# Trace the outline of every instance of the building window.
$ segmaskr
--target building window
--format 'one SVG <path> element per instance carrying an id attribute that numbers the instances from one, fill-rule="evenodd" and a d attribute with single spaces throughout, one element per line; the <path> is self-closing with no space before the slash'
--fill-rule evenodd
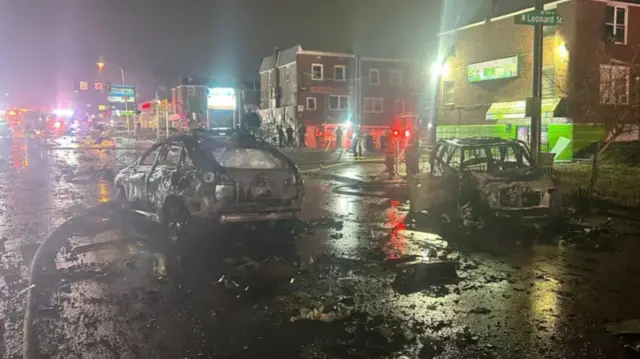
<path id="1" fill-rule="evenodd" d="M 403 114 L 405 111 L 405 101 L 403 100 L 396 100 L 394 106 L 394 110 L 396 115 Z"/>
<path id="2" fill-rule="evenodd" d="M 556 89 L 555 66 L 544 66 L 542 72 L 542 98 L 556 98 Z"/>
<path id="3" fill-rule="evenodd" d="M 312 64 L 312 80 L 323 80 L 323 65 L 321 64 Z"/>
<path id="4" fill-rule="evenodd" d="M 364 98 L 363 103 L 363 108 L 365 113 L 383 113 L 383 105 L 384 99 L 382 98 Z"/>
<path id="5" fill-rule="evenodd" d="M 605 25 L 605 31 L 606 41 L 609 42 L 621 44 L 626 44 L 627 12 L 627 8 L 618 6 L 607 6 L 606 12 Z"/>
<path id="6" fill-rule="evenodd" d="M 369 69 L 369 84 L 374 85 L 378 85 L 379 83 L 380 78 L 380 74 L 378 69 Z"/>
<path id="7" fill-rule="evenodd" d="M 338 65 L 334 66 L 334 80 L 339 81 L 345 81 L 346 79 L 346 67 L 343 65 Z"/>
<path id="8" fill-rule="evenodd" d="M 601 103 L 608 104 L 628 104 L 629 100 L 630 70 L 628 66 L 612 65 L 600 65 L 600 97 Z"/>
<path id="9" fill-rule="evenodd" d="M 193 86 L 187 86 L 187 95 L 190 96 L 194 96 L 195 94 L 195 87 Z"/>
<path id="10" fill-rule="evenodd" d="M 402 84 L 402 72 L 399 70 L 389 70 L 389 85 L 392 86 L 401 86 Z"/>
<path id="11" fill-rule="evenodd" d="M 454 81 L 444 81 L 443 84 L 443 102 L 445 105 L 454 103 L 455 88 L 455 84 Z"/>
<path id="12" fill-rule="evenodd" d="M 307 102 L 306 104 L 307 110 L 316 110 L 317 108 L 317 99 L 314 97 L 307 97 L 306 102 Z"/>
<path id="13" fill-rule="evenodd" d="M 348 96 L 333 95 L 329 95 L 329 109 L 337 111 L 338 110 L 348 110 Z"/>

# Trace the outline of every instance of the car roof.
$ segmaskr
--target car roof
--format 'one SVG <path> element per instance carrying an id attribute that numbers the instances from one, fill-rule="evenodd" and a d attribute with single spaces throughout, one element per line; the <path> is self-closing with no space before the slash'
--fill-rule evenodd
<path id="1" fill-rule="evenodd" d="M 167 138 L 157 143 L 167 143 L 177 141 L 194 144 L 201 142 L 205 140 L 217 146 L 224 147 L 247 147 L 267 149 L 272 149 L 276 147 L 264 141 L 249 134 L 241 133 L 235 133 L 225 136 L 218 135 L 216 132 L 202 131 L 195 131 L 190 133 L 174 135 Z"/>
<path id="2" fill-rule="evenodd" d="M 515 144 L 519 143 L 519 141 L 512 139 L 507 139 L 496 137 L 471 137 L 467 138 L 454 138 L 444 139 L 437 142 L 444 143 L 452 146 L 461 147 L 477 147 L 475 148 L 498 146 L 502 145 Z"/>

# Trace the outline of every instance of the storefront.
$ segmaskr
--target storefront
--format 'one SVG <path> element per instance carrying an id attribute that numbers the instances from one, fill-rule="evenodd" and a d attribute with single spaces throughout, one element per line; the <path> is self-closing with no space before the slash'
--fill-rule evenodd
<path id="1" fill-rule="evenodd" d="M 571 160 L 576 152 L 592 143 L 601 139 L 604 133 L 603 127 L 592 124 L 574 124 L 568 117 L 565 99 L 560 98 L 542 99 L 541 151 L 555 153 L 555 159 L 562 161 Z M 468 137 L 498 137 L 519 139 L 530 144 L 530 118 L 525 115 L 526 101 L 501 102 L 493 103 L 486 113 L 485 118 L 486 124 L 462 125 L 437 125 L 437 138 Z"/>

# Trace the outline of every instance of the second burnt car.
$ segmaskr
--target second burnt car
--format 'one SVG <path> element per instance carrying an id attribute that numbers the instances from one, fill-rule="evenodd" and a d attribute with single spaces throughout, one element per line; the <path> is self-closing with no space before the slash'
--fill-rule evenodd
<path id="1" fill-rule="evenodd" d="M 145 212 L 163 224 L 172 240 L 182 235 L 192 220 L 201 219 L 216 223 L 271 221 L 286 221 L 294 219 L 302 207 L 304 187 L 301 175 L 294 163 L 273 146 L 250 135 L 234 134 L 222 136 L 203 131 L 170 137 L 154 144 L 130 165 L 119 172 L 114 181 L 119 191 L 118 199 L 125 207 Z"/>
<path id="2" fill-rule="evenodd" d="M 536 223 L 545 222 L 555 219 L 561 208 L 561 195 L 559 186 L 551 177 L 548 172 L 536 165 L 526 144 L 518 139 L 486 138 L 469 138 L 445 139 L 437 142 L 431 156 L 429 177 L 430 189 L 441 191 L 443 202 L 448 209 L 457 209 L 457 213 L 462 217 L 481 218 L 485 220 L 500 217 L 522 220 L 530 220 Z"/>

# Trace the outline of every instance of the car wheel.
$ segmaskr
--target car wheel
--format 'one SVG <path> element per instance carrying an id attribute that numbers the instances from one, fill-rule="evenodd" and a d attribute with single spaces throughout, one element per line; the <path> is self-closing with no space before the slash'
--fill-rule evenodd
<path id="1" fill-rule="evenodd" d="M 191 216 L 184 204 L 177 200 L 174 200 L 166 205 L 163 216 L 163 223 L 170 242 L 178 244 L 188 235 L 188 228 L 191 224 Z"/>
<path id="2" fill-rule="evenodd" d="M 129 210 L 130 206 L 126 192 L 122 186 L 119 186 L 117 195 L 116 200 L 121 209 L 125 210 Z"/>

